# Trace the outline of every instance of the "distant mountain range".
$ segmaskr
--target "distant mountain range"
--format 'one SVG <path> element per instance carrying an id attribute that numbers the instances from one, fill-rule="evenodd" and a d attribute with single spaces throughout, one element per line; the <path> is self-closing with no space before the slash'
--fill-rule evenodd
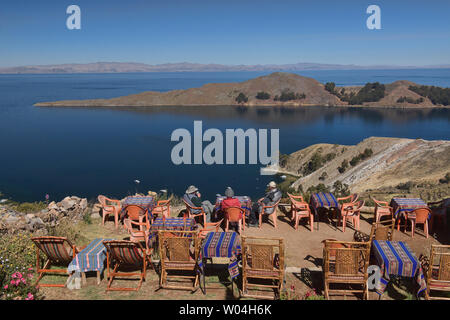
<path id="1" fill-rule="evenodd" d="M 449 64 L 445 65 L 411 66 L 375 65 L 370 66 L 330 64 L 310 63 L 281 64 L 249 65 L 233 65 L 211 64 L 203 64 L 183 62 L 179 63 L 171 63 L 152 65 L 141 63 L 115 62 L 95 62 L 97 63 L 77 64 L 36 65 L 0 68 L 0 74 L 50 74 L 73 73 L 116 73 L 139 72 L 205 72 L 248 71 L 291 71 L 314 70 L 357 70 L 380 69 L 405 69 L 428 68 L 450 68 Z"/>

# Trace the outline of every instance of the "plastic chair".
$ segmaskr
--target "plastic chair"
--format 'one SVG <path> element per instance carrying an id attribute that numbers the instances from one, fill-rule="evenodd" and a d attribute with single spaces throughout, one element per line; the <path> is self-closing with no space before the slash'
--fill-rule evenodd
<path id="1" fill-rule="evenodd" d="M 229 224 L 230 222 L 234 223 L 238 223 L 238 226 L 239 234 L 241 234 L 242 228 L 245 232 L 245 210 L 240 207 L 229 207 L 224 210 L 225 212 L 225 216 L 226 226 L 225 231 L 228 232 L 229 228 Z"/>
<path id="2" fill-rule="evenodd" d="M 99 195 L 98 200 L 102 207 L 102 225 L 106 224 L 105 223 L 105 220 L 107 216 L 112 215 L 114 216 L 115 226 L 116 230 L 118 227 L 119 213 L 121 210 L 121 204 L 120 200 L 110 199 L 103 195 Z"/>
<path id="3" fill-rule="evenodd" d="M 343 232 L 345 232 L 346 224 L 347 220 L 351 221 L 354 228 L 356 227 L 356 230 L 360 231 L 360 211 L 364 205 L 364 200 L 361 200 L 356 203 L 351 203 L 343 204 L 341 211 L 341 214 L 340 219 L 342 219 L 342 224 Z"/>
<path id="4" fill-rule="evenodd" d="M 412 211 L 407 214 L 407 220 L 409 220 L 410 221 L 412 225 L 411 236 L 414 237 L 415 229 L 416 225 L 419 224 L 423 224 L 424 226 L 424 230 L 426 238 L 430 237 L 429 236 L 428 223 L 428 219 L 432 211 L 428 208 L 420 208 Z M 415 214 L 415 219 L 414 217 Z"/>

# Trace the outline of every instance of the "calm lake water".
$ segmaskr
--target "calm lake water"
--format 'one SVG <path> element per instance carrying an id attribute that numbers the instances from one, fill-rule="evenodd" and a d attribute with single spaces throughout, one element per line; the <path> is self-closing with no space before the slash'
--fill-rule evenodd
<path id="1" fill-rule="evenodd" d="M 272 128 L 280 129 L 280 153 L 290 153 L 316 143 L 355 144 L 370 136 L 382 136 L 433 139 L 450 139 L 450 110 L 416 110 L 358 109 L 318 107 L 302 108 L 253 108 L 249 109 L 233 107 L 211 108 L 200 107 L 180 108 L 123 108 L 119 109 L 83 108 L 37 108 L 32 106 L 35 102 L 69 99 L 108 98 L 151 90 L 164 91 L 197 87 L 210 82 L 230 82 L 247 80 L 268 73 L 252 72 L 208 73 L 146 73 L 124 74 L 30 75 L 0 75 L 0 191 L 7 197 L 19 201 L 43 200 L 46 193 L 55 201 L 69 194 L 92 198 L 102 193 L 116 198 L 136 191 L 135 178 L 141 181 L 137 191 L 166 189 L 181 195 L 190 183 L 198 186 L 205 197 L 213 200 L 216 193 L 223 193 L 226 186 L 233 186 L 235 193 L 258 197 L 271 177 L 259 175 L 260 165 L 173 165 L 169 156 L 175 143 L 170 141 L 171 132 L 179 127 L 193 132 L 193 120 L 202 120 L 204 130 L 211 128 L 225 129 Z M 450 87 L 450 69 L 436 70 L 371 70 L 349 71 L 305 71 L 298 74 L 315 78 L 321 82 L 334 81 L 338 85 L 360 85 L 370 81 L 389 82 L 404 79 L 419 83 Z"/>

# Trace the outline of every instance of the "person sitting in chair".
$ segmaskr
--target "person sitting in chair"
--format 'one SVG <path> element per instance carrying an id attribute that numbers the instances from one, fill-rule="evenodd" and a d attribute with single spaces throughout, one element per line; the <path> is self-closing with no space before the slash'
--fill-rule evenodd
<path id="1" fill-rule="evenodd" d="M 234 192 L 232 188 L 231 187 L 227 187 L 224 194 L 226 198 L 222 200 L 222 201 L 219 208 L 218 207 L 217 213 L 223 215 L 226 209 L 230 207 L 241 207 L 241 205 L 240 201 L 236 198 L 234 198 Z"/>
<path id="2" fill-rule="evenodd" d="M 211 220 L 211 215 L 214 209 L 214 207 L 211 203 L 211 202 L 207 200 L 203 201 L 201 199 L 201 195 L 199 191 L 195 186 L 191 185 L 186 191 L 184 196 L 183 197 L 184 201 L 186 201 L 190 206 L 195 207 L 202 207 L 206 215 L 206 222 L 210 222 Z M 194 210 L 193 212 L 194 214 L 199 213 Z"/>
<path id="3" fill-rule="evenodd" d="M 271 206 L 278 202 L 281 199 L 282 195 L 281 191 L 277 189 L 276 183 L 272 180 L 267 186 L 268 190 L 264 197 L 259 200 L 252 207 L 249 218 L 249 227 L 258 227 L 258 216 L 263 206 Z M 274 212 L 275 208 L 266 208 L 263 214 L 270 214 Z"/>

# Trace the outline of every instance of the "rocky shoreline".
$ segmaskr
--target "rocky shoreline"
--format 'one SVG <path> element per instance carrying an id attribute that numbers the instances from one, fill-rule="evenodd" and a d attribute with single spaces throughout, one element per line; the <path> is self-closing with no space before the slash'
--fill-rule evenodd
<path id="1" fill-rule="evenodd" d="M 27 213 L 18 211 L 12 208 L 8 203 L 0 205 L 0 234 L 10 234 L 20 232 L 31 232 L 37 235 L 47 235 L 48 231 L 47 228 L 57 226 L 63 219 L 75 222 L 82 220 L 86 213 L 91 214 L 91 217 L 100 217 L 98 213 L 100 210 L 98 206 L 90 207 L 86 198 L 80 198 L 76 196 L 69 196 L 58 202 L 50 202 L 46 208 L 36 212 Z"/>

